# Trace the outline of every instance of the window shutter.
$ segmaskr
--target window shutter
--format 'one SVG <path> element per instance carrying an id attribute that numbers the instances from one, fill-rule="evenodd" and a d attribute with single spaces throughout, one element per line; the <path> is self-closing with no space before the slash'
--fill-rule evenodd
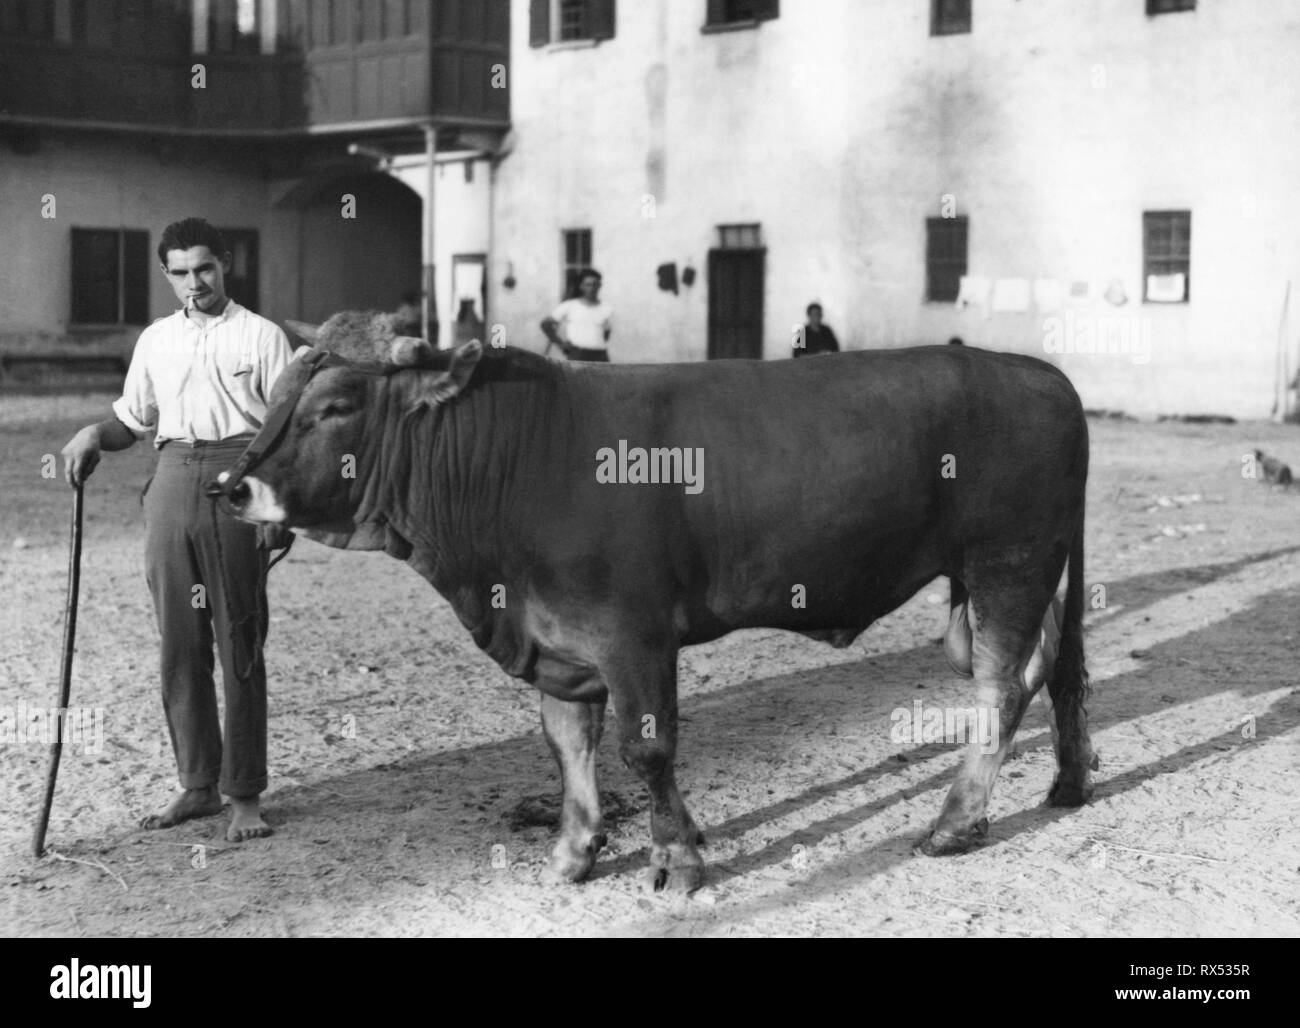
<path id="1" fill-rule="evenodd" d="M 123 309 L 121 321 L 131 325 L 147 325 L 149 321 L 149 281 L 151 269 L 148 250 L 148 231 L 125 231 L 123 235 L 122 296 Z"/>
<path id="2" fill-rule="evenodd" d="M 119 240 L 116 232 L 108 230 L 92 230 L 72 228 L 72 299 L 71 321 L 77 323 L 110 324 L 119 322 Z"/>
<path id="3" fill-rule="evenodd" d="M 779 18 L 779 0 L 754 0 L 753 6 L 754 16 L 756 20 L 767 20 Z"/>
<path id="4" fill-rule="evenodd" d="M 590 4 L 591 32 L 591 37 L 596 40 L 612 39 L 615 35 L 615 0 L 589 0 Z"/>
<path id="5" fill-rule="evenodd" d="M 548 44 L 550 40 L 550 5 L 549 0 L 530 0 L 530 46 L 539 47 Z"/>

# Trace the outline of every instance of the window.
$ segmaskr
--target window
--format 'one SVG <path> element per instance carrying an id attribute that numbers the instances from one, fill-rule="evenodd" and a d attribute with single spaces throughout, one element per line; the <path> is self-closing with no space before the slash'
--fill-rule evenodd
<path id="1" fill-rule="evenodd" d="M 351 23 L 355 12 L 351 0 L 320 0 L 325 5 L 327 22 L 324 37 L 321 41 L 324 45 L 340 45 L 349 43 L 351 39 Z"/>
<path id="2" fill-rule="evenodd" d="M 530 46 L 538 47 L 554 42 L 612 39 L 615 34 L 615 0 L 530 0 Z"/>
<path id="3" fill-rule="evenodd" d="M 577 296 L 578 277 L 582 270 L 592 265 L 592 233 L 590 229 L 563 230 L 564 261 L 563 300 Z"/>
<path id="4" fill-rule="evenodd" d="M 779 16 L 779 0 L 707 0 L 706 27 L 736 25 L 751 25 L 761 21 L 774 19 Z"/>
<path id="5" fill-rule="evenodd" d="M 588 4 L 583 0 L 558 0 L 556 5 L 558 12 L 558 23 L 556 37 L 562 41 L 586 39 L 590 37 Z"/>
<path id="6" fill-rule="evenodd" d="M 71 8 L 71 34 L 73 42 L 84 43 L 88 41 L 89 12 L 87 6 L 90 0 L 73 0 Z"/>
<path id="7" fill-rule="evenodd" d="M 358 42 L 371 42 L 383 39 L 385 35 L 385 12 L 383 0 L 372 0 L 372 2 L 361 4 L 357 19 L 358 37 Z"/>
<path id="8" fill-rule="evenodd" d="M 958 295 L 960 280 L 967 272 L 968 218 L 962 216 L 950 218 L 928 218 L 926 224 L 927 233 L 926 252 L 926 300 L 932 302 L 955 302 Z"/>
<path id="9" fill-rule="evenodd" d="M 151 265 L 146 230 L 74 229 L 72 233 L 72 300 L 71 323 L 86 325 L 143 325 L 149 322 L 148 279 Z"/>
<path id="10" fill-rule="evenodd" d="M 384 5 L 381 21 L 383 38 L 391 39 L 402 38 L 413 34 L 415 30 L 414 16 L 426 6 L 418 0 L 380 0 Z"/>
<path id="11" fill-rule="evenodd" d="M 1194 11 L 1196 7 L 1196 0 L 1146 0 L 1146 15 L 1152 16 L 1183 11 Z"/>
<path id="12" fill-rule="evenodd" d="M 11 36 L 17 38 L 39 39 L 52 40 L 55 35 L 55 0 L 11 0 L 0 5 L 0 36 Z"/>
<path id="13" fill-rule="evenodd" d="M 739 224 L 719 225 L 719 248 L 727 250 L 746 249 L 761 249 L 763 245 L 760 225 L 756 223 L 750 224 Z"/>
<path id="14" fill-rule="evenodd" d="M 1161 211 L 1143 213 L 1144 302 L 1165 303 L 1189 302 L 1190 294 L 1190 223 L 1191 215 L 1189 211 Z"/>
<path id="15" fill-rule="evenodd" d="M 972 0 L 931 0 L 931 23 L 930 34 L 934 36 L 970 33 L 972 21 Z"/>
<path id="16" fill-rule="evenodd" d="M 220 232 L 232 257 L 231 269 L 223 276 L 227 295 L 243 306 L 255 312 L 258 310 L 258 234 L 256 230 L 219 228 Z"/>

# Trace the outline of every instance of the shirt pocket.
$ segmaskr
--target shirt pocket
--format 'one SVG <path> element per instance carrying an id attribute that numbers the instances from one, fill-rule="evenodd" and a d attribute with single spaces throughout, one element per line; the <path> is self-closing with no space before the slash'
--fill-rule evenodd
<path id="1" fill-rule="evenodd" d="M 256 386 L 256 365 L 250 354 L 235 352 L 230 353 L 220 353 L 216 356 L 215 365 L 220 390 L 240 408 L 240 413 L 246 416 L 255 412 L 251 409 L 258 405 Z"/>
<path id="2" fill-rule="evenodd" d="M 249 354 L 236 352 L 234 353 L 219 353 L 216 357 L 215 364 L 223 385 L 232 392 L 236 390 L 241 393 L 251 393 L 257 367 Z"/>

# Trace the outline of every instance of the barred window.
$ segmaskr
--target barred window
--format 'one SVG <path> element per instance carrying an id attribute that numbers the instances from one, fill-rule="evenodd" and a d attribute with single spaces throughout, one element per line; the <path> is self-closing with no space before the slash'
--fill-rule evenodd
<path id="1" fill-rule="evenodd" d="M 563 271 L 562 298 L 567 299 L 578 295 L 577 288 L 581 271 L 592 266 L 592 229 L 570 229 L 563 231 L 564 267 Z"/>
<path id="2" fill-rule="evenodd" d="M 544 46 L 553 42 L 612 39 L 615 34 L 615 0 L 530 0 L 530 45 L 534 47 Z"/>
<path id="3" fill-rule="evenodd" d="M 972 22 L 972 0 L 931 0 L 931 25 L 930 32 L 932 36 L 970 33 Z"/>
<path id="4" fill-rule="evenodd" d="M 706 26 L 714 26 L 749 23 L 779 18 L 779 0 L 707 0 L 706 17 Z"/>
<path id="5" fill-rule="evenodd" d="M 1186 303 L 1190 298 L 1190 225 L 1191 213 L 1187 211 L 1156 211 L 1143 213 L 1144 302 Z"/>
<path id="6" fill-rule="evenodd" d="M 1192 11 L 1196 9 L 1196 0 L 1146 0 L 1146 15 L 1152 16 L 1183 11 Z"/>

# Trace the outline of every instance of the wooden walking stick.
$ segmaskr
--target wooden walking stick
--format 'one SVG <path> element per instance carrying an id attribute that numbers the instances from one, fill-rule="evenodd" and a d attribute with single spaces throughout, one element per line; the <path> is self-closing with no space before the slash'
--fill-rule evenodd
<path id="1" fill-rule="evenodd" d="M 66 711 L 70 697 L 71 681 L 79 590 L 82 531 L 83 485 L 78 483 L 75 487 L 73 507 L 70 549 L 69 580 L 65 612 L 60 686 L 55 736 L 50 745 L 50 753 L 43 806 L 33 842 L 33 854 L 39 859 L 43 854 L 45 838 L 51 812 L 66 723 Z"/>

